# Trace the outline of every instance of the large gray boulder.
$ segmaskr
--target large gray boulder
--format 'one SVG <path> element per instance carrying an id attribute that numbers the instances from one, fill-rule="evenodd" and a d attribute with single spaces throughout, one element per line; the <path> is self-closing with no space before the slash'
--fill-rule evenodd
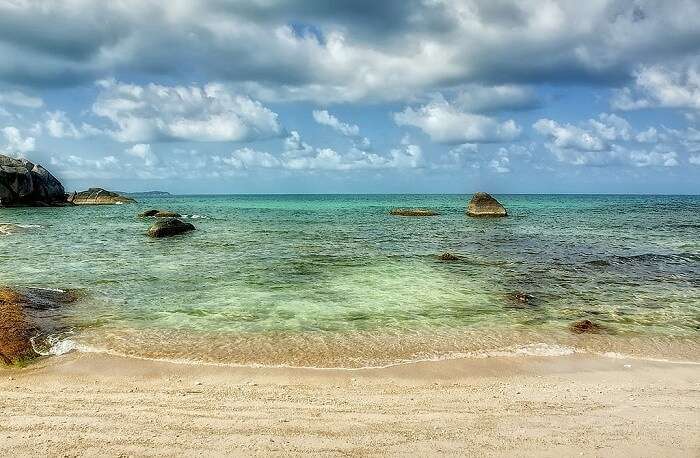
<path id="1" fill-rule="evenodd" d="M 487 193 L 479 192 L 474 194 L 468 205 L 467 211 L 467 215 L 473 217 L 503 217 L 507 216 L 507 211 L 497 200 Z"/>
<path id="2" fill-rule="evenodd" d="M 0 206 L 41 206 L 66 205 L 66 199 L 64 187 L 53 175 L 40 165 L 33 163 L 26 159 L 17 159 L 0 154 Z"/>
<path id="3" fill-rule="evenodd" d="M 76 205 L 110 205 L 117 204 L 136 203 L 135 199 L 110 191 L 100 188 L 91 188 L 87 190 L 75 193 L 69 197 L 69 201 Z"/>
<path id="4" fill-rule="evenodd" d="M 194 225 L 187 223 L 175 218 L 169 218 L 165 219 L 162 219 L 153 224 L 148 230 L 147 235 L 154 238 L 170 237 L 176 235 L 195 230 Z"/>

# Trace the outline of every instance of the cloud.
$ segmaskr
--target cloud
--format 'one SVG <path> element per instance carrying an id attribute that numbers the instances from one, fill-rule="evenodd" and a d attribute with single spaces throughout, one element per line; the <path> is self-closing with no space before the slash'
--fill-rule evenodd
<path id="1" fill-rule="evenodd" d="M 144 77 L 159 75 L 193 81 L 203 72 L 211 80 L 235 84 L 261 100 L 312 100 L 326 103 L 365 100 L 411 100 L 423 93 L 471 83 L 500 85 L 569 82 L 604 83 L 625 81 L 638 65 L 651 66 L 673 59 L 696 55 L 700 49 L 700 33 L 695 20 L 700 14 L 700 4 L 693 0 L 666 2 L 603 0 L 591 2 L 524 0 L 483 1 L 471 0 L 389 0 L 378 2 L 335 2 L 332 7 L 324 2 L 223 2 L 215 0 L 184 2 L 98 2 L 83 0 L 69 0 L 58 2 L 0 2 L 0 81 L 38 86 L 73 85 L 113 75 L 129 74 Z"/>
<path id="2" fill-rule="evenodd" d="M 297 131 L 292 131 L 283 143 L 284 149 L 279 156 L 249 148 L 238 149 L 229 155 L 218 159 L 222 163 L 237 170 L 250 169 L 282 169 L 292 171 L 344 171 L 355 170 L 388 169 L 396 168 L 401 169 L 421 167 L 424 162 L 421 149 L 418 145 L 409 144 L 393 149 L 386 155 L 382 155 L 352 147 L 349 151 L 342 153 L 327 147 L 315 148 L 304 142 Z"/>
<path id="3" fill-rule="evenodd" d="M 98 159 L 86 158 L 72 154 L 65 156 L 52 156 L 50 160 L 52 168 L 56 172 L 62 177 L 68 179 L 109 179 L 121 176 L 124 172 L 123 166 L 117 157 L 113 155 L 104 156 Z M 130 170 L 131 175 L 138 175 L 137 170 Z"/>
<path id="4" fill-rule="evenodd" d="M 689 157 L 689 163 L 693 165 L 700 166 L 700 154 L 694 154 Z"/>
<path id="5" fill-rule="evenodd" d="M 326 110 L 314 110 L 312 113 L 314 120 L 319 124 L 329 126 L 335 131 L 352 140 L 355 147 L 367 149 L 372 145 L 368 138 L 360 135 L 360 131 L 357 125 L 342 122 L 336 117 L 332 115 Z"/>
<path id="6" fill-rule="evenodd" d="M 668 66 L 658 65 L 643 67 L 635 73 L 634 87 L 626 87 L 616 92 L 611 102 L 613 108 L 621 110 L 630 110 L 659 107 L 672 108 L 682 108 L 700 110 L 700 65 L 694 63 L 686 66 Z"/>
<path id="7" fill-rule="evenodd" d="M 82 139 L 86 137 L 102 134 L 101 130 L 87 123 L 83 123 L 78 127 L 70 120 L 65 112 L 59 110 L 46 113 L 46 120 L 44 126 L 49 136 L 57 138 Z"/>
<path id="8" fill-rule="evenodd" d="M 396 124 L 400 126 L 413 126 L 422 130 L 435 142 L 447 144 L 500 142 L 513 140 L 520 136 L 521 128 L 512 120 L 501 122 L 487 116 L 460 111 L 444 99 L 438 99 L 415 109 L 407 106 L 402 112 L 394 113 L 393 117 Z"/>
<path id="9" fill-rule="evenodd" d="M 150 144 L 136 144 L 131 147 L 126 149 L 125 152 L 130 155 L 139 158 L 143 160 L 143 164 L 147 167 L 152 167 L 157 165 L 161 162 L 158 157 L 152 150 Z"/>
<path id="10" fill-rule="evenodd" d="M 166 86 L 150 84 L 144 86 L 119 83 L 113 80 L 103 80 L 98 83 L 101 90 L 92 108 L 93 113 L 110 121 L 114 127 L 109 133 L 116 140 L 122 142 L 181 141 L 209 142 L 248 141 L 279 136 L 282 131 L 277 114 L 247 96 L 232 94 L 219 84 L 208 84 L 204 86 Z"/>
<path id="11" fill-rule="evenodd" d="M 345 123 L 340 121 L 326 110 L 314 110 L 312 113 L 314 119 L 317 123 L 331 127 L 332 129 L 341 134 L 348 137 L 355 137 L 359 135 L 359 126 Z"/>
<path id="12" fill-rule="evenodd" d="M 0 104 L 5 104 L 12 105 L 23 108 L 38 108 L 42 107 L 44 103 L 41 98 L 27 95 L 22 92 L 18 91 L 10 91 L 8 92 L 0 92 Z"/>
<path id="13" fill-rule="evenodd" d="M 1 129 L 0 130 L 5 137 L 6 143 L 2 150 L 3 154 L 14 156 L 21 155 L 25 153 L 34 151 L 36 146 L 35 138 L 30 136 L 23 136 L 19 129 L 13 126 L 8 126 Z"/>
<path id="14" fill-rule="evenodd" d="M 658 166 L 663 167 L 674 167 L 679 165 L 676 149 L 680 144 L 660 143 L 661 139 L 670 140 L 670 135 L 659 136 L 656 129 L 651 128 L 641 132 L 635 132 L 627 121 L 619 116 L 603 113 L 596 119 L 590 119 L 578 125 L 562 124 L 550 119 L 541 119 L 533 124 L 534 130 L 548 139 L 545 146 L 559 162 L 580 166 L 630 165 L 636 167 Z"/>
<path id="15" fill-rule="evenodd" d="M 603 139 L 590 132 L 578 127 L 568 124 L 563 125 L 551 119 L 540 119 L 532 126 L 537 132 L 548 137 L 552 141 L 551 145 L 558 149 L 581 151 L 601 151 L 606 150 L 608 146 Z"/>

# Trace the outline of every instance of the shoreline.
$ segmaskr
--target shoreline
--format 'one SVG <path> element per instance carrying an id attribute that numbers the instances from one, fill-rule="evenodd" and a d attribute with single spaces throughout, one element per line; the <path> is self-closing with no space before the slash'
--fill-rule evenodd
<path id="1" fill-rule="evenodd" d="M 392 454 L 447 455 L 464 454 L 498 456 L 515 454 L 637 456 L 697 456 L 700 450 L 700 368 L 693 364 L 655 362 L 581 355 L 545 357 L 463 359 L 412 363 L 380 369 L 339 369 L 228 367 L 154 361 L 97 354 L 75 353 L 40 360 L 24 368 L 0 368 L 0 441 L 1 455 L 151 455 L 155 456 L 244 454 L 249 455 L 379 455 Z"/>

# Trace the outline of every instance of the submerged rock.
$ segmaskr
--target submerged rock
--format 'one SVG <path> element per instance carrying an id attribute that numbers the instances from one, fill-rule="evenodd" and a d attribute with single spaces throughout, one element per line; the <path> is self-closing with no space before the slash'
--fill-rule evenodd
<path id="1" fill-rule="evenodd" d="M 390 210 L 390 214 L 396 216 L 412 216 L 417 217 L 432 216 L 436 216 L 440 214 L 433 210 L 421 208 L 398 208 Z"/>
<path id="2" fill-rule="evenodd" d="M 66 205 L 66 197 L 63 185 L 49 172 L 40 165 L 31 162 L 25 159 L 16 159 L 0 154 L 0 207 L 5 206 L 55 206 Z"/>
<path id="3" fill-rule="evenodd" d="M 602 333 L 605 329 L 604 327 L 588 319 L 583 319 L 585 320 L 580 320 L 573 323 L 569 326 L 569 330 L 575 334 L 592 333 Z"/>
<path id="4" fill-rule="evenodd" d="M 510 301 L 518 305 L 530 305 L 534 302 L 535 298 L 531 295 L 520 291 L 516 291 L 508 294 L 506 296 Z"/>
<path id="5" fill-rule="evenodd" d="M 468 205 L 467 212 L 467 216 L 478 217 L 503 217 L 507 216 L 507 211 L 497 200 L 487 193 L 480 192 L 475 194 L 474 194 Z"/>
<path id="6" fill-rule="evenodd" d="M 101 188 L 91 188 L 86 191 L 75 193 L 69 198 L 70 202 L 76 205 L 106 205 L 117 204 L 136 203 L 136 200 Z"/>
<path id="7" fill-rule="evenodd" d="M 36 334 L 36 328 L 31 323 L 24 310 L 24 306 L 26 302 L 25 298 L 21 294 L 7 288 L 0 288 L 0 360 L 5 364 L 10 364 L 37 356 L 31 344 L 31 338 Z"/>
<path id="8" fill-rule="evenodd" d="M 453 254 L 448 252 L 445 252 L 438 256 L 438 259 L 442 261 L 455 261 L 459 260 L 459 257 Z"/>
<path id="9" fill-rule="evenodd" d="M 147 233 L 148 236 L 156 238 L 167 237 L 176 235 L 195 230 L 195 226 L 189 223 L 185 223 L 178 219 L 174 218 L 159 220 L 150 227 Z"/>
<path id="10" fill-rule="evenodd" d="M 138 214 L 139 217 L 169 217 L 178 218 L 182 216 L 178 213 L 170 211 L 153 209 L 151 209 Z"/>
<path id="11" fill-rule="evenodd" d="M 11 364 L 27 360 L 38 356 L 33 346 L 32 339 L 42 332 L 54 332 L 60 329 L 60 324 L 56 322 L 56 314 L 52 311 L 63 305 L 77 301 L 81 297 L 77 291 L 34 288 L 13 289 L 0 287 L 0 363 Z"/>

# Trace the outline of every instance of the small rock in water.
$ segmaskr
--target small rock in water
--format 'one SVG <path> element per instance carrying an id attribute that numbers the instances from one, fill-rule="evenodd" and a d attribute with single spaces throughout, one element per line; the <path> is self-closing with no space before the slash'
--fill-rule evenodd
<path id="1" fill-rule="evenodd" d="M 459 260 L 459 257 L 453 254 L 448 252 L 445 252 L 438 256 L 438 259 L 442 261 L 455 261 Z"/>
<path id="2" fill-rule="evenodd" d="M 191 231 L 195 230 L 195 226 L 189 223 L 185 223 L 175 218 L 169 218 L 158 221 L 151 226 L 147 233 L 148 236 L 155 238 L 169 237 Z"/>
<path id="3" fill-rule="evenodd" d="M 605 329 L 600 325 L 587 319 L 573 322 L 569 327 L 570 331 L 576 334 L 591 333 L 600 333 Z"/>
<path id="4" fill-rule="evenodd" d="M 473 217 L 503 217 L 507 216 L 507 211 L 497 200 L 487 193 L 479 192 L 474 194 L 468 205 L 467 211 L 467 215 Z"/>
<path id="5" fill-rule="evenodd" d="M 432 216 L 436 216 L 440 214 L 433 210 L 421 208 L 397 208 L 391 210 L 389 214 L 396 216 L 412 216 L 417 217 Z"/>
<path id="6" fill-rule="evenodd" d="M 166 210 L 151 209 L 138 214 L 139 217 L 148 217 L 167 218 L 171 217 L 174 218 L 178 218 L 182 216 L 178 213 Z"/>
<path id="7" fill-rule="evenodd" d="M 535 298 L 535 297 L 529 294 L 518 291 L 507 294 L 507 297 L 510 301 L 520 305 L 531 305 Z"/>

